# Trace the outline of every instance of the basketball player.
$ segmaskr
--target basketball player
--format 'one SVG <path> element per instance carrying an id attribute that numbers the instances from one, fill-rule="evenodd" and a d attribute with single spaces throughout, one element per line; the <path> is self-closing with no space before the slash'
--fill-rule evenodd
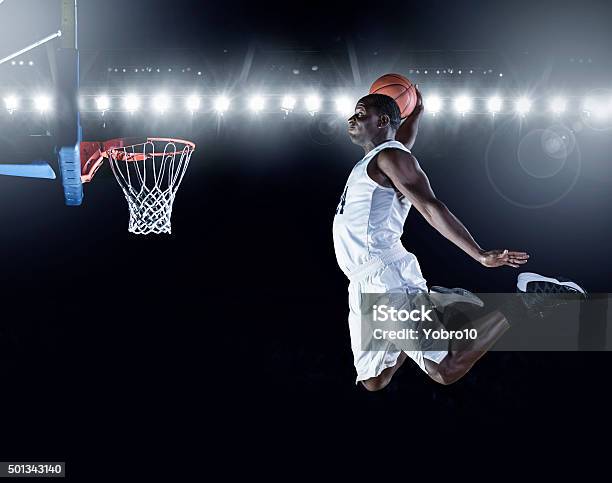
<path id="1" fill-rule="evenodd" d="M 353 143 L 363 146 L 365 155 L 354 167 L 348 179 L 335 215 L 333 227 L 334 246 L 339 266 L 349 279 L 349 326 L 357 378 L 367 390 L 374 391 L 384 388 L 408 356 L 437 383 L 450 384 L 463 376 L 509 326 L 501 312 L 495 312 L 482 322 L 482 328 L 489 336 L 479 337 L 478 346 L 469 351 L 428 351 L 402 352 L 389 342 L 386 350 L 367 351 L 361 346 L 361 294 L 385 292 L 400 289 L 409 293 L 428 292 L 417 258 L 403 247 L 400 241 L 404 224 L 411 206 L 415 207 L 436 230 L 475 260 L 486 267 L 519 267 L 527 262 L 529 255 L 524 252 L 505 249 L 485 250 L 476 242 L 465 227 L 434 194 L 428 179 L 410 150 L 415 141 L 420 114 L 424 111 L 419 90 L 415 111 L 401 124 L 399 107 L 391 97 L 379 94 L 370 94 L 358 101 L 354 114 L 348 120 L 348 133 Z"/>

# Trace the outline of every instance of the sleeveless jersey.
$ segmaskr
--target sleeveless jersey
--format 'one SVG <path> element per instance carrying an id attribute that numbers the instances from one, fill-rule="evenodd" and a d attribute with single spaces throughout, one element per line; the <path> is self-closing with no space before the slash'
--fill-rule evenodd
<path id="1" fill-rule="evenodd" d="M 379 185 L 367 173 L 367 165 L 381 151 L 388 148 L 395 148 L 410 152 L 402 143 L 392 140 L 378 145 L 356 164 L 349 176 L 334 217 L 333 230 L 334 247 L 338 263 L 343 272 L 347 275 L 358 266 L 387 250 L 399 246 L 405 222 L 412 204 L 405 198 L 400 199 L 393 188 Z"/>

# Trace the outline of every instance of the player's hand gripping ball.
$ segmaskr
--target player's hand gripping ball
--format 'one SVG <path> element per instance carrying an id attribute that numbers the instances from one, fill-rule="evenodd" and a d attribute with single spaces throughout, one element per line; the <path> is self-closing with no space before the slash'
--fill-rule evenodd
<path id="1" fill-rule="evenodd" d="M 407 117 L 414 111 L 417 102 L 417 93 L 414 85 L 404 76 L 397 74 L 385 74 L 374 82 L 370 89 L 369 94 L 382 94 L 393 98 L 399 106 L 402 120 Z"/>

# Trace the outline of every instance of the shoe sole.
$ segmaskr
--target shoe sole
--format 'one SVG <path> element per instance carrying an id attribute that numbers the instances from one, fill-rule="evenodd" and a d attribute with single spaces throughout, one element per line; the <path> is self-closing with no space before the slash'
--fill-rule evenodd
<path id="1" fill-rule="evenodd" d="M 531 282 L 548 282 L 574 289 L 584 295 L 587 293 L 580 286 L 573 282 L 560 281 L 556 279 L 551 277 L 547 277 L 531 272 L 525 272 L 518 275 L 517 287 L 519 291 L 527 293 L 527 284 Z"/>
<path id="2" fill-rule="evenodd" d="M 482 307 L 484 306 L 484 302 L 478 297 L 472 293 L 464 289 L 459 288 L 449 289 L 445 287 L 435 286 L 430 287 L 430 295 L 437 293 L 445 296 L 444 299 L 445 305 L 449 305 L 453 303 L 466 303 Z"/>

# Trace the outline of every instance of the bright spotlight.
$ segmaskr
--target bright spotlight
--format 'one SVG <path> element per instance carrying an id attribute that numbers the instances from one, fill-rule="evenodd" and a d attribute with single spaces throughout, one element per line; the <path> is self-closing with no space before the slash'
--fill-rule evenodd
<path id="1" fill-rule="evenodd" d="M 159 94 L 153 98 L 153 106 L 156 112 L 162 114 L 168 110 L 170 106 L 170 99 L 167 95 L 163 94 Z"/>
<path id="2" fill-rule="evenodd" d="M 104 111 L 108 110 L 111 106 L 111 102 L 109 97 L 107 96 L 99 96 L 95 99 L 97 110 Z"/>
<path id="3" fill-rule="evenodd" d="M 265 106 L 265 99 L 260 95 L 255 95 L 250 98 L 249 103 L 249 109 L 255 113 L 262 111 Z"/>
<path id="4" fill-rule="evenodd" d="M 561 114 L 565 111 L 567 106 L 567 102 L 564 98 L 558 97 L 554 98 L 550 101 L 550 109 L 553 113 L 557 115 Z"/>
<path id="5" fill-rule="evenodd" d="M 608 115 L 609 111 L 608 107 L 602 99 L 595 97 L 588 97 L 584 102 L 583 108 L 591 115 L 598 118 L 603 119 Z"/>
<path id="6" fill-rule="evenodd" d="M 132 112 L 137 111 L 140 106 L 140 100 L 137 96 L 133 95 L 129 95 L 125 97 L 124 102 L 124 106 L 127 111 Z"/>
<path id="7" fill-rule="evenodd" d="M 339 96 L 341 97 L 336 98 L 335 103 L 337 112 L 341 115 L 345 115 L 349 114 L 353 111 L 354 107 L 353 103 L 348 97 L 344 96 Z"/>
<path id="8" fill-rule="evenodd" d="M 296 98 L 290 95 L 285 95 L 282 100 L 281 105 L 281 109 L 287 112 L 291 111 L 295 108 L 296 102 Z"/>
<path id="9" fill-rule="evenodd" d="M 36 109 L 37 110 L 41 112 L 45 112 L 51 109 L 51 98 L 45 95 L 39 95 L 41 96 L 37 96 L 34 100 L 34 105 Z"/>
<path id="10" fill-rule="evenodd" d="M 487 105 L 488 111 L 492 114 L 496 114 L 500 112 L 503 106 L 503 101 L 500 97 L 496 96 L 494 96 L 488 99 Z"/>
<path id="11" fill-rule="evenodd" d="M 214 104 L 214 108 L 218 113 L 222 114 L 229 109 L 230 104 L 230 100 L 225 96 L 218 96 L 215 100 Z"/>
<path id="12" fill-rule="evenodd" d="M 4 99 L 5 105 L 7 110 L 11 113 L 18 109 L 19 105 L 19 100 L 16 96 L 12 95 L 10 96 L 9 96 Z"/>
<path id="13" fill-rule="evenodd" d="M 313 115 L 317 112 L 319 111 L 321 105 L 321 101 L 319 97 L 315 94 L 313 94 L 306 97 L 305 102 L 306 108 L 309 113 Z"/>
<path id="14" fill-rule="evenodd" d="M 186 106 L 189 111 L 194 112 L 198 111 L 200 107 L 201 103 L 201 99 L 199 96 L 194 95 L 190 96 L 186 99 Z"/>
<path id="15" fill-rule="evenodd" d="M 473 105 L 473 101 L 471 97 L 464 95 L 457 97 L 454 101 L 454 107 L 457 112 L 461 114 L 467 113 L 471 111 Z"/>
<path id="16" fill-rule="evenodd" d="M 524 97 L 520 97 L 516 102 L 516 112 L 520 115 L 526 115 L 531 109 L 531 104 L 532 104 L 530 100 Z"/>
<path id="17" fill-rule="evenodd" d="M 426 112 L 430 112 L 435 115 L 441 111 L 442 107 L 442 99 L 436 95 L 432 95 L 424 99 L 424 108 Z"/>

